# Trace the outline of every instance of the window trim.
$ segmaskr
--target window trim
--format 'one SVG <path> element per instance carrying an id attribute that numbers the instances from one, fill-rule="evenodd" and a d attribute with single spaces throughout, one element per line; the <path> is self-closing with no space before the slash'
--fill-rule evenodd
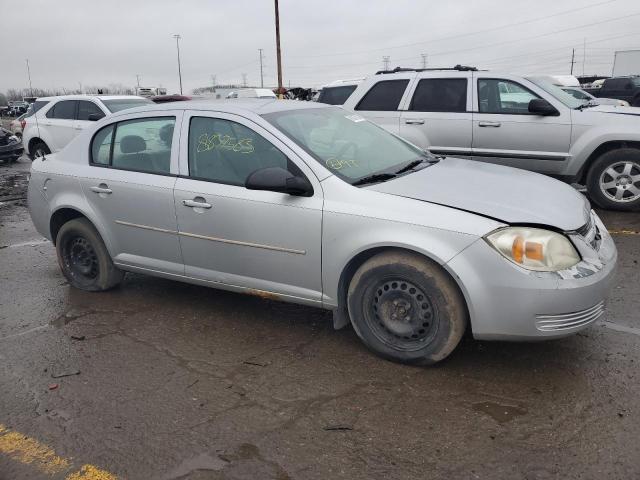
<path id="1" fill-rule="evenodd" d="M 190 146 L 191 122 L 196 118 L 201 119 L 220 120 L 238 124 L 239 125 L 250 130 L 270 144 L 298 169 L 302 175 L 309 183 L 313 185 L 308 176 L 295 162 L 276 145 L 254 129 L 237 121 L 221 117 L 192 114 L 189 118 L 189 121 L 187 127 L 187 138 L 186 142 L 187 158 L 187 175 L 181 174 L 177 175 L 178 177 L 192 180 L 243 188 L 246 190 L 246 185 L 202 177 L 192 176 L 191 171 L 191 164 L 189 156 L 190 152 Z"/>
<path id="2" fill-rule="evenodd" d="M 480 77 L 476 79 L 476 83 L 475 87 L 476 89 L 477 107 L 477 111 L 473 113 L 488 115 L 509 115 L 524 116 L 522 115 L 531 116 L 538 116 L 537 114 L 529 112 L 524 112 L 520 113 L 514 112 L 484 112 L 480 111 L 479 82 L 483 80 L 491 80 L 507 82 L 513 83 L 519 86 L 525 90 L 529 92 L 539 99 L 544 99 L 544 98 L 529 88 L 523 85 L 519 82 L 514 80 L 504 78 L 490 77 Z"/>
<path id="3" fill-rule="evenodd" d="M 398 112 L 402 103 L 402 100 L 406 93 L 407 89 L 410 85 L 411 79 L 405 78 L 401 78 L 399 79 L 395 79 L 381 80 L 373 84 L 367 91 L 358 101 L 354 108 L 355 111 L 374 112 Z M 391 83 L 394 82 L 406 82 L 403 92 L 398 101 L 398 103 L 395 109 L 389 110 L 365 110 L 360 108 L 361 105 L 376 86 L 383 83 Z"/>
<path id="4" fill-rule="evenodd" d="M 179 177 L 179 174 L 168 172 L 156 172 L 145 170 L 131 169 L 114 166 L 112 164 L 115 141 L 118 125 L 121 123 L 135 121 L 144 121 L 150 119 L 173 119 L 175 123 L 174 126 L 174 137 L 175 137 L 178 124 L 178 120 L 176 115 L 163 115 L 161 116 L 154 116 L 133 118 L 125 119 L 105 125 L 99 129 L 93 134 L 89 143 L 89 166 L 94 167 L 111 169 L 120 171 L 142 173 L 154 175 L 173 177 Z M 113 127 L 113 130 L 110 144 L 109 159 L 109 164 L 104 164 L 93 162 L 93 143 L 98 133 L 109 127 Z M 173 150 L 173 143 L 174 139 L 172 139 L 172 146 L 170 152 Z M 170 154 L 170 170 L 171 168 L 171 152 Z"/>
<path id="5" fill-rule="evenodd" d="M 418 78 L 412 93 L 410 101 L 408 106 L 405 112 L 430 113 L 470 113 L 468 107 L 469 77 L 457 77 L 430 77 Z M 412 109 L 414 99 L 421 82 L 431 81 L 433 80 L 463 80 L 465 83 L 464 104 L 465 104 L 464 110 L 460 111 L 456 111 L 448 110 L 444 111 L 440 110 L 416 110 Z"/>

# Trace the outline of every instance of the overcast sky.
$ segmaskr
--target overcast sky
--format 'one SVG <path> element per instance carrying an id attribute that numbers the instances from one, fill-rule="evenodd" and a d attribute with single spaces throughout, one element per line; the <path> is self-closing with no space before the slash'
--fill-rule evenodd
<path id="1" fill-rule="evenodd" d="M 408 0 L 338 0 L 308 1 L 280 0 L 280 23 L 284 86 L 319 86 L 333 80 L 369 75 L 382 67 L 382 56 L 390 56 L 389 66 L 421 66 L 421 54 L 426 54 L 428 66 L 449 66 L 460 63 L 498 70 L 535 73 L 569 74 L 572 48 L 576 49 L 574 73 L 585 73 L 610 74 L 614 50 L 640 48 L 640 2 L 636 0 L 512 0 L 500 2 L 489 0 L 412 1 Z M 136 84 L 136 74 L 140 75 L 142 86 L 166 86 L 171 94 L 178 90 L 176 47 L 172 34 L 180 33 L 184 93 L 197 87 L 211 85 L 213 74 L 219 83 L 241 83 L 245 72 L 249 84 L 260 84 L 258 48 L 264 48 L 264 85 L 276 85 L 274 6 L 271 0 L 23 0 L 5 6 L 0 36 L 3 46 L 0 67 L 0 91 L 28 86 L 25 59 L 29 58 L 33 86 L 77 88 L 80 81 L 83 85 Z"/>

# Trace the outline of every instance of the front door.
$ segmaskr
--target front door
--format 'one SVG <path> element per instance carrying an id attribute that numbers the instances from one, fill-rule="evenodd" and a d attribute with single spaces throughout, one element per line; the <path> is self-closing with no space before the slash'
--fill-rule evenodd
<path id="1" fill-rule="evenodd" d="M 562 105 L 557 105 L 559 114 L 555 116 L 545 116 L 529 113 L 528 108 L 529 102 L 533 99 L 542 97 L 531 89 L 511 79 L 490 77 L 485 75 L 476 76 L 476 110 L 473 115 L 473 159 L 547 173 L 552 173 L 561 171 L 569 157 L 571 130 L 571 111 Z"/>
<path id="2" fill-rule="evenodd" d="M 96 215 L 96 219 L 108 236 L 106 240 L 115 264 L 144 268 L 166 273 L 182 275 L 184 271 L 179 244 L 173 196 L 173 189 L 177 175 L 178 129 L 174 127 L 180 119 L 181 112 L 162 112 L 162 116 L 148 117 L 121 121 L 104 127 L 95 134 L 91 143 L 90 162 L 80 179 L 86 199 Z"/>
<path id="3" fill-rule="evenodd" d="M 470 156 L 472 144 L 472 103 L 471 86 L 466 72 L 452 72 L 448 78 L 420 78 L 412 87 L 411 96 L 407 100 L 408 104 L 402 108 L 403 112 L 400 118 L 400 136 L 424 149 L 428 149 L 434 153 L 457 156 Z"/>
<path id="4" fill-rule="evenodd" d="M 251 291 L 260 295 L 279 294 L 295 301 L 314 304 L 321 301 L 321 230 L 323 197 L 320 184 L 309 168 L 277 138 L 261 127 L 239 116 L 201 112 L 192 114 L 183 122 L 182 139 L 188 139 L 181 147 L 181 175 L 175 186 L 175 207 L 186 275 L 218 284 L 234 290 Z M 307 177 L 314 187 L 313 197 L 302 197 L 267 191 L 248 190 L 244 186 L 247 176 L 255 170 L 268 167 L 280 167 Z"/>
<path id="5" fill-rule="evenodd" d="M 52 152 L 57 152 L 63 148 L 74 138 L 75 134 L 74 126 L 78 100 L 63 100 L 54 104 L 46 113 L 45 117 L 41 124 L 46 127 L 49 133 L 49 147 Z"/>

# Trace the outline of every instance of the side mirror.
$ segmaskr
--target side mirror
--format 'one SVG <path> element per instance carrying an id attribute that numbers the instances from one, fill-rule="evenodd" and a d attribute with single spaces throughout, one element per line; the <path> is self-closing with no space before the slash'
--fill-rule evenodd
<path id="1" fill-rule="evenodd" d="M 543 116 L 558 116 L 559 114 L 558 110 L 545 99 L 532 99 L 528 105 L 528 111 L 531 113 Z"/>
<path id="2" fill-rule="evenodd" d="M 307 178 L 293 175 L 291 172 L 279 167 L 269 167 L 256 170 L 249 175 L 245 182 L 245 187 L 250 190 L 259 190 L 272 191 L 297 196 L 313 196 L 313 188 Z"/>
<path id="3" fill-rule="evenodd" d="M 101 119 L 105 116 L 104 114 L 92 113 L 88 115 L 88 120 L 91 121 L 97 121 Z"/>

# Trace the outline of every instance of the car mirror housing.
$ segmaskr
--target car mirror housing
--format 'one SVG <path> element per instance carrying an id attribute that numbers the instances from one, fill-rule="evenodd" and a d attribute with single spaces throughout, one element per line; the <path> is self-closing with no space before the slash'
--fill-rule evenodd
<path id="1" fill-rule="evenodd" d="M 531 113 L 544 116 L 557 116 L 560 114 L 556 108 L 550 103 L 544 99 L 532 99 L 528 105 L 528 111 Z"/>
<path id="2" fill-rule="evenodd" d="M 104 114 L 102 114 L 92 113 L 88 115 L 88 120 L 91 121 L 97 121 L 103 118 L 104 116 Z"/>
<path id="3" fill-rule="evenodd" d="M 245 187 L 250 190 L 261 190 L 277 192 L 297 196 L 313 196 L 313 188 L 308 179 L 302 176 L 297 176 L 282 168 L 278 167 L 269 167 L 256 170 L 249 175 L 245 182 Z"/>

